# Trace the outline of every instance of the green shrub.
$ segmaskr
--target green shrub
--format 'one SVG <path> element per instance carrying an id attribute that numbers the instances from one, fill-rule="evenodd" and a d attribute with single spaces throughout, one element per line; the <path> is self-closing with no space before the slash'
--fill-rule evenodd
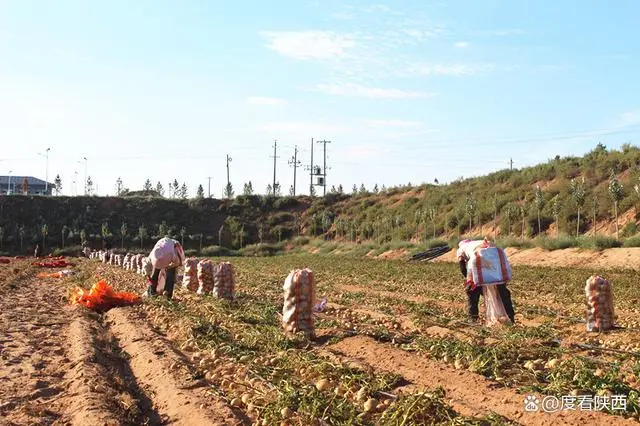
<path id="1" fill-rule="evenodd" d="M 200 253 L 202 256 L 209 257 L 234 256 L 236 256 L 239 254 L 234 250 L 218 246 L 208 246 L 203 248 L 202 252 Z"/>
<path id="2" fill-rule="evenodd" d="M 637 234 L 637 226 L 635 222 L 630 222 L 632 223 L 628 223 L 623 229 L 621 233 L 622 237 L 631 237 Z"/>
<path id="3" fill-rule="evenodd" d="M 580 248 L 596 250 L 602 250 L 610 248 L 621 247 L 622 243 L 614 238 L 602 236 L 597 236 L 596 238 L 583 236 L 578 239 L 578 244 Z"/>
<path id="4" fill-rule="evenodd" d="M 539 237 L 534 240 L 535 245 L 546 250 L 557 250 L 570 248 L 578 246 L 578 242 L 576 238 L 572 237 L 565 236 L 563 237 L 554 238 L 544 237 Z"/>
<path id="5" fill-rule="evenodd" d="M 424 245 L 421 244 L 420 246 L 426 246 L 427 249 L 436 248 L 434 247 L 448 246 L 448 242 L 441 239 L 428 239 Z"/>
<path id="6" fill-rule="evenodd" d="M 632 247 L 640 247 L 640 236 L 634 236 L 636 237 L 627 238 L 623 243 L 623 247 L 629 248 Z"/>
<path id="7" fill-rule="evenodd" d="M 526 249 L 534 247 L 534 242 L 528 239 L 523 240 L 519 238 L 511 237 L 507 237 L 503 238 L 498 238 L 495 243 L 499 247 L 504 247 L 502 248 L 511 247 L 522 249 Z"/>

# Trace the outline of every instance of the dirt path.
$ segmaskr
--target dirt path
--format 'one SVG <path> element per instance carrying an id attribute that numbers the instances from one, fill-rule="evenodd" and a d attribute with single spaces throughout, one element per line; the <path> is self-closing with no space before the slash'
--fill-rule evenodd
<path id="1" fill-rule="evenodd" d="M 188 365 L 190 361 L 171 349 L 170 344 L 136 316 L 136 308 L 115 308 L 103 316 L 81 307 L 69 305 L 65 285 L 56 280 L 40 280 L 33 277 L 36 271 L 26 263 L 15 266 L 23 270 L 13 279 L 0 281 L 0 416 L 2 425 L 50 424 L 79 425 L 83 426 L 108 425 L 173 424 L 177 425 L 210 424 L 234 425 L 247 423 L 241 412 L 235 412 L 222 401 L 204 393 L 208 383 L 193 380 L 179 381 L 176 365 Z"/>
<path id="2" fill-rule="evenodd" d="M 492 411 L 524 425 L 555 425 L 559 424 L 570 425 L 605 424 L 611 425 L 624 424 L 634 424 L 633 420 L 626 420 L 620 417 L 598 412 L 574 411 L 553 414 L 541 413 L 528 413 L 524 411 L 524 395 L 517 394 L 512 390 L 498 387 L 477 374 L 464 370 L 456 370 L 450 367 L 381 343 L 364 336 L 353 336 L 328 347 L 331 352 L 354 360 L 369 366 L 375 370 L 393 372 L 401 375 L 411 383 L 410 388 L 433 389 L 441 385 L 446 391 L 446 401 L 457 411 L 463 415 L 472 416 L 488 415 Z"/>

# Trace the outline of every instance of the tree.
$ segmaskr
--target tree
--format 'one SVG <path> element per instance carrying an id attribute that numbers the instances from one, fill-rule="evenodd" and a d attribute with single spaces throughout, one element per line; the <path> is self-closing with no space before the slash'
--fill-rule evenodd
<path id="1" fill-rule="evenodd" d="M 573 200 L 577 207 L 577 218 L 576 235 L 579 236 L 580 222 L 580 214 L 585 202 L 585 191 L 584 182 L 585 184 L 584 177 L 581 182 L 576 182 L 575 178 L 571 180 L 571 181 L 569 190 Z"/>
<path id="2" fill-rule="evenodd" d="M 200 184 L 197 189 L 196 196 L 197 199 L 203 199 L 204 197 L 204 190 L 202 185 Z"/>
<path id="3" fill-rule="evenodd" d="M 178 197 L 179 195 L 179 191 L 180 187 L 178 182 L 177 179 L 174 179 L 173 183 L 170 184 L 171 193 L 171 197 L 174 198 Z"/>
<path id="4" fill-rule="evenodd" d="M 80 232 L 80 236 L 81 242 L 87 241 L 86 240 L 86 232 L 83 228 Z"/>
<path id="5" fill-rule="evenodd" d="M 123 221 L 120 228 L 121 240 L 121 248 L 124 248 L 124 241 L 127 234 L 127 223 Z"/>
<path id="6" fill-rule="evenodd" d="M 316 195 L 316 191 L 314 186 L 310 186 L 310 195 L 311 197 L 315 197 Z"/>
<path id="7" fill-rule="evenodd" d="M 266 188 L 266 195 L 269 196 L 273 195 L 273 189 L 271 185 L 272 184 L 268 184 Z"/>
<path id="8" fill-rule="evenodd" d="M 60 175 L 58 174 L 54 180 L 54 186 L 55 192 L 57 196 L 60 195 L 62 188 L 62 184 Z"/>
<path id="9" fill-rule="evenodd" d="M 164 197 L 164 193 L 165 193 L 163 186 L 159 180 L 156 185 L 156 192 L 162 197 Z"/>
<path id="10" fill-rule="evenodd" d="M 184 226 L 180 228 L 181 244 L 184 248 L 184 239 L 187 232 L 186 228 Z"/>
<path id="11" fill-rule="evenodd" d="M 4 226 L 2 225 L 0 225 L 0 251 L 3 247 L 3 240 L 5 232 Z"/>
<path id="12" fill-rule="evenodd" d="M 111 237 L 112 235 L 112 233 L 107 222 L 104 222 L 101 227 L 101 234 L 102 238 L 106 239 Z"/>
<path id="13" fill-rule="evenodd" d="M 290 185 L 289 191 L 289 195 L 292 196 L 294 196 L 295 193 L 293 185 Z"/>
<path id="14" fill-rule="evenodd" d="M 433 226 L 433 239 L 437 238 L 436 237 L 436 222 L 435 222 L 437 214 L 437 210 L 436 207 L 429 207 L 426 212 L 427 216 L 431 221 Z"/>
<path id="15" fill-rule="evenodd" d="M 87 179 L 86 183 L 87 191 L 87 195 L 92 195 L 93 191 L 93 182 L 90 176 Z"/>
<path id="16" fill-rule="evenodd" d="M 336 185 L 332 185 L 330 191 L 331 194 L 337 194 L 337 190 L 335 186 Z"/>
<path id="17" fill-rule="evenodd" d="M 343 184 L 339 184 L 338 189 L 337 187 L 337 192 L 339 195 L 343 195 L 344 193 L 344 189 L 342 185 Z"/>
<path id="18" fill-rule="evenodd" d="M 121 178 L 122 177 L 118 177 L 116 181 L 115 190 L 116 188 L 116 195 L 118 196 L 122 196 L 124 192 L 123 182 Z"/>
<path id="19" fill-rule="evenodd" d="M 244 184 L 243 191 L 243 195 L 248 196 L 254 195 L 253 194 L 253 190 L 252 183 L 250 180 L 249 182 Z"/>
<path id="20" fill-rule="evenodd" d="M 544 196 L 542 191 L 539 185 L 536 185 L 536 188 L 534 198 L 535 203 L 537 211 L 538 233 L 539 236 L 541 233 L 541 227 L 540 212 L 544 205 Z"/>
<path id="21" fill-rule="evenodd" d="M 275 196 L 280 196 L 281 194 L 281 187 L 279 182 L 276 182 L 273 189 L 274 195 Z"/>
<path id="22" fill-rule="evenodd" d="M 184 184 L 184 181 L 180 189 L 180 198 L 185 199 L 189 198 L 188 197 L 188 188 L 185 182 Z"/>
<path id="23" fill-rule="evenodd" d="M 624 198 L 624 188 L 617 178 L 614 170 L 611 170 L 608 189 L 611 197 L 614 203 L 615 229 L 616 227 L 616 239 L 619 239 L 618 212 L 618 205 L 620 201 Z"/>
<path id="24" fill-rule="evenodd" d="M 355 184 L 354 184 L 352 189 L 352 193 L 353 195 L 357 195 L 358 191 L 357 185 Z"/>
<path id="25" fill-rule="evenodd" d="M 377 183 L 376 183 L 373 188 L 373 193 L 376 194 L 379 192 L 379 188 Z"/>
<path id="26" fill-rule="evenodd" d="M 24 195 L 27 195 L 28 193 L 28 187 L 29 187 L 27 178 L 25 177 L 24 176 L 22 183 L 22 191 Z"/>
<path id="27" fill-rule="evenodd" d="M 368 193 L 366 188 L 364 184 L 365 183 L 362 183 L 359 190 L 359 194 L 362 195 L 366 195 Z"/>
<path id="28" fill-rule="evenodd" d="M 24 227 L 22 224 L 18 229 L 18 234 L 20 241 L 20 251 L 22 254 L 23 250 L 23 245 L 25 230 L 24 232 Z"/>
<path id="29" fill-rule="evenodd" d="M 494 211 L 493 222 L 494 240 L 496 239 L 497 233 L 496 223 L 497 219 L 498 206 L 498 202 L 497 193 L 494 193 L 493 202 L 493 207 Z"/>
<path id="30" fill-rule="evenodd" d="M 148 179 L 147 178 L 143 186 L 143 191 L 151 191 L 152 189 L 152 184 L 150 180 Z"/>
<path id="31" fill-rule="evenodd" d="M 42 242 L 42 249 L 44 250 L 46 246 L 46 238 L 48 235 L 48 226 L 45 222 L 45 224 L 43 224 L 41 228 Z"/>
<path id="32" fill-rule="evenodd" d="M 560 231 L 559 215 L 561 211 L 562 205 L 558 195 L 555 195 L 551 202 L 552 210 L 552 214 L 556 223 L 556 227 L 559 235 Z"/>
<path id="33" fill-rule="evenodd" d="M 67 225 L 64 225 L 61 230 L 61 239 L 62 247 L 64 250 L 65 246 L 65 239 L 69 232 L 69 229 Z"/>
<path id="34" fill-rule="evenodd" d="M 592 199 L 592 207 L 593 227 L 594 237 L 597 236 L 597 214 L 599 206 L 599 202 L 598 197 L 595 193 Z"/>
<path id="35" fill-rule="evenodd" d="M 477 204 L 474 196 L 471 192 L 466 198 L 465 204 L 465 208 L 468 216 L 469 216 L 469 231 L 471 231 L 472 227 L 474 214 L 476 210 L 477 206 Z"/>
<path id="36" fill-rule="evenodd" d="M 522 230 L 521 237 L 523 241 L 525 237 L 526 227 L 526 221 L 528 206 L 528 201 L 526 197 L 526 195 L 523 199 L 519 209 L 522 220 Z"/>
<path id="37" fill-rule="evenodd" d="M 508 235 L 512 234 L 511 233 L 511 225 L 512 221 L 515 217 L 517 212 L 516 207 L 512 205 L 508 205 L 506 208 L 506 215 L 508 226 Z"/>
<path id="38" fill-rule="evenodd" d="M 640 201 L 640 183 L 638 183 L 633 186 L 636 196 L 636 206 L 635 208 L 636 216 L 638 216 L 638 204 Z"/>
<path id="39" fill-rule="evenodd" d="M 141 249 L 143 249 L 144 243 L 145 238 L 147 238 L 148 234 L 146 227 L 143 225 L 141 225 L 138 230 L 138 235 L 140 239 L 141 245 Z"/>
<path id="40" fill-rule="evenodd" d="M 169 228 L 166 222 L 164 221 L 163 220 L 159 226 L 158 224 L 158 237 L 161 238 L 168 236 L 169 230 Z"/>
<path id="41" fill-rule="evenodd" d="M 234 196 L 234 192 L 232 184 L 229 182 L 225 187 L 224 194 L 227 198 L 231 198 Z"/>

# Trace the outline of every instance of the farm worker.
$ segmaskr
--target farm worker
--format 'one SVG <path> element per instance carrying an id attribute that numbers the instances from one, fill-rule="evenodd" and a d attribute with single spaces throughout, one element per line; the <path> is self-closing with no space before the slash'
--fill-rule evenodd
<path id="1" fill-rule="evenodd" d="M 148 277 L 150 284 L 145 294 L 146 296 L 155 296 L 159 291 L 163 291 L 170 300 L 172 297 L 176 276 L 176 268 L 184 264 L 185 256 L 182 245 L 176 240 L 165 237 L 158 241 L 150 253 L 149 257 L 153 270 L 151 276 Z"/>
<path id="2" fill-rule="evenodd" d="M 467 311 L 468 315 L 472 321 L 478 321 L 479 310 L 478 308 L 480 296 L 482 293 L 482 284 L 476 285 L 470 277 L 472 265 L 469 259 L 476 259 L 476 250 L 484 248 L 494 247 L 496 246 L 485 238 L 484 240 L 464 240 L 460 242 L 456 255 L 458 259 L 461 273 L 465 279 L 465 289 L 467 296 Z M 498 283 L 491 283 L 497 286 L 498 293 L 508 316 L 512 323 L 516 322 L 510 291 L 507 289 L 506 280 Z"/>
<path id="3" fill-rule="evenodd" d="M 82 243 L 82 254 L 87 258 L 89 258 L 91 252 L 91 248 L 90 250 L 87 240 Z"/>

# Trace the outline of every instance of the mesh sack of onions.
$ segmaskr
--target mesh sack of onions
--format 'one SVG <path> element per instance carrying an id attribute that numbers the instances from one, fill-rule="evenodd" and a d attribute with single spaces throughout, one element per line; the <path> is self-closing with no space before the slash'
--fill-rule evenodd
<path id="1" fill-rule="evenodd" d="M 607 331 L 614 327 L 614 320 L 613 291 L 611 283 L 607 280 L 599 276 L 595 275 L 586 280 L 585 290 L 587 309 L 587 331 Z"/>

